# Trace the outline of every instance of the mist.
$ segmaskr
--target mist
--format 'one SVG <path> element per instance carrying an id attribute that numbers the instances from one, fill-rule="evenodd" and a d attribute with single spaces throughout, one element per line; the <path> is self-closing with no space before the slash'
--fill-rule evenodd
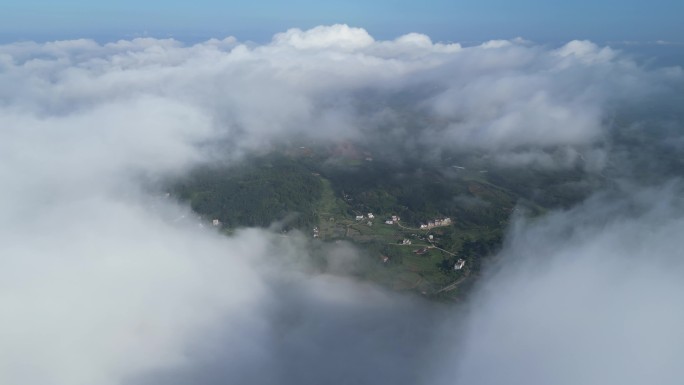
<path id="1" fill-rule="evenodd" d="M 681 247 L 682 216 L 681 181 L 655 189 L 639 189 L 629 185 L 629 190 L 614 194 L 601 194 L 568 211 L 554 213 L 534 223 L 520 221 L 513 228 L 502 256 L 506 261 L 482 283 L 477 294 L 471 298 L 468 320 L 462 330 L 466 338 L 450 358 L 453 365 L 436 383 L 468 383 L 487 384 L 510 383 L 603 384 L 608 383 L 641 384 L 645 383 L 672 384 L 680 382 L 684 374 L 679 363 L 684 335 L 677 326 L 684 319 Z"/>
<path id="2" fill-rule="evenodd" d="M 0 382 L 8 384 L 217 384 L 222 383 L 296 384 L 345 383 L 374 384 L 482 384 L 507 382 L 531 384 L 679 383 L 684 320 L 681 245 L 684 215 L 677 157 L 681 147 L 683 71 L 681 67 L 650 68 L 617 49 L 577 40 L 555 48 L 520 39 L 491 41 L 477 46 L 433 42 L 428 36 L 412 33 L 388 41 L 376 40 L 363 29 L 337 25 L 281 32 L 262 46 L 230 37 L 189 45 L 170 39 L 134 39 L 102 44 L 87 40 L 0 45 Z M 311 251 L 311 240 L 299 233 L 285 237 L 265 229 L 243 229 L 230 236 L 222 235 L 183 204 L 165 196 L 160 185 L 200 165 L 237 162 L 249 155 L 299 140 L 325 144 L 347 141 L 377 145 L 397 157 L 430 158 L 449 151 L 478 152 L 503 167 L 557 170 L 577 168 L 612 179 L 611 189 L 597 192 L 580 205 L 532 219 L 521 216 L 513 220 L 502 249 L 465 303 L 443 304 L 381 288 L 348 276 L 361 252 L 348 244 L 323 246 L 323 268 Z"/>

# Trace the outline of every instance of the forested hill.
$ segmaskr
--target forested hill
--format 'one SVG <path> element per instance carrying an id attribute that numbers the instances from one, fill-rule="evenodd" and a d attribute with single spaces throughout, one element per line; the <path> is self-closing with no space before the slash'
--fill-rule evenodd
<path id="1" fill-rule="evenodd" d="M 264 155 L 251 157 L 238 164 L 197 168 L 184 179 L 172 182 L 170 192 L 177 198 L 188 203 L 206 221 L 220 220 L 219 228 L 228 232 L 239 227 L 268 227 L 277 222 L 279 231 L 299 230 L 314 240 L 310 246 L 316 248 L 319 243 L 342 240 L 354 243 L 364 255 L 356 276 L 399 290 L 407 290 L 442 298 L 456 298 L 478 275 L 482 265 L 501 245 L 503 234 L 515 210 L 534 216 L 550 208 L 564 207 L 584 198 L 600 181 L 578 169 L 558 170 L 536 170 L 532 168 L 503 168 L 484 161 L 482 157 L 447 157 L 438 162 L 418 159 L 398 160 L 373 156 L 371 150 L 345 144 L 326 148 L 290 147 Z M 448 218 L 448 224 L 427 225 Z"/>
<path id="2" fill-rule="evenodd" d="M 322 184 L 320 179 L 311 173 L 303 163 L 289 157 L 273 155 L 267 157 L 251 159 L 238 167 L 223 168 L 205 167 L 197 169 L 186 178 L 173 186 L 172 192 L 181 199 L 189 202 L 193 210 L 208 219 L 219 219 L 226 227 L 256 226 L 266 227 L 277 221 L 285 221 L 284 226 L 289 227 L 303 228 L 312 226 L 315 222 L 314 204 L 320 199 L 322 192 Z"/>
<path id="3" fill-rule="evenodd" d="M 350 217 L 369 212 L 381 215 L 399 215 L 406 224 L 416 227 L 421 223 L 438 217 L 451 217 L 456 225 L 464 228 L 481 226 L 500 227 L 505 223 L 515 207 L 522 206 L 536 213 L 549 208 L 563 207 L 583 199 L 592 189 L 591 180 L 579 170 L 553 171 L 522 169 L 502 169 L 461 159 L 457 164 L 447 159 L 440 164 L 411 161 L 402 163 L 373 159 L 368 152 L 346 147 L 342 150 L 300 148 L 293 150 L 276 152 L 263 156 L 249 158 L 242 163 L 231 167 L 205 167 L 196 169 L 186 178 L 173 184 L 172 195 L 190 203 L 192 209 L 207 219 L 219 219 L 225 227 L 255 226 L 266 227 L 277 221 L 283 221 L 285 228 L 311 229 L 320 221 L 321 202 L 326 186 L 331 189 L 342 214 Z"/>

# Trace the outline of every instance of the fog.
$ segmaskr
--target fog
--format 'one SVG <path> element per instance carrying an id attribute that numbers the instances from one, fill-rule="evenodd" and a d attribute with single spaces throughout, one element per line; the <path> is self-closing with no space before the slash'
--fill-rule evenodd
<path id="1" fill-rule="evenodd" d="M 555 48 L 520 39 L 493 41 L 472 47 L 432 42 L 428 36 L 412 33 L 390 41 L 377 41 L 363 29 L 339 25 L 281 32 L 262 46 L 229 37 L 187 46 L 177 41 L 146 38 L 102 44 L 85 40 L 0 45 L 0 382 L 4 384 L 209 384 L 242 383 L 277 384 L 491 384 L 504 382 L 532 384 L 679 383 L 683 377 L 677 361 L 683 353 L 684 292 L 681 257 L 684 210 L 681 185 L 670 161 L 682 144 L 681 98 L 684 82 L 682 67 L 646 67 L 621 51 L 578 40 Z M 522 216 L 513 220 L 501 252 L 464 304 L 440 304 L 357 281 L 346 274 L 363 255 L 349 244 L 328 245 L 322 249 L 328 268 L 315 265 L 305 235 L 284 237 L 264 229 L 243 229 L 230 236 L 221 235 L 186 208 L 158 191 L 159 182 L 181 176 L 196 165 L 237 161 L 246 155 L 296 140 L 329 143 L 345 140 L 384 145 L 388 151 L 426 157 L 445 151 L 480 151 L 506 167 L 575 168 L 580 160 L 586 171 L 616 177 L 612 191 L 599 191 L 579 206 L 531 220 Z M 623 133 L 646 138 L 643 146 L 625 144 Z M 644 169 L 654 171 L 659 178 L 640 179 Z"/>
<path id="2" fill-rule="evenodd" d="M 657 189 L 635 190 L 613 196 L 598 196 L 567 212 L 555 213 L 534 223 L 519 222 L 509 237 L 509 244 L 504 253 L 506 264 L 490 276 L 470 302 L 471 310 L 463 332 L 467 340 L 457 348 L 447 377 L 442 377 L 435 383 L 466 383 L 489 384 L 509 383 L 602 384 L 608 383 L 641 384 L 645 383 L 672 384 L 680 382 L 684 375 L 680 363 L 684 334 L 677 326 L 684 318 L 682 309 L 684 289 L 681 279 L 684 266 L 681 256 L 682 207 L 681 183 Z"/>

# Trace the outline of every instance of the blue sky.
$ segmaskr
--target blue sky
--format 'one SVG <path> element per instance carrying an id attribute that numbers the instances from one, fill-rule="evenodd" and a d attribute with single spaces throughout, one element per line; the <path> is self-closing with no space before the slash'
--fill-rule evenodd
<path id="1" fill-rule="evenodd" d="M 580 0 L 570 1 L 512 0 L 480 0 L 476 1 L 448 0 L 417 1 L 385 0 L 310 1 L 306 0 L 276 1 L 226 1 L 210 0 L 180 1 L 138 0 L 100 1 L 68 0 L 59 1 L 37 0 L 3 0 L 0 15 L 0 41 L 27 40 L 48 40 L 81 37 L 109 40 L 145 35 L 160 37 L 172 36 L 185 41 L 233 35 L 242 40 L 268 41 L 272 34 L 293 27 L 307 28 L 322 24 L 344 23 L 365 28 L 376 38 L 392 38 L 408 32 L 423 32 L 440 41 L 477 41 L 521 36 L 530 40 L 558 42 L 579 38 L 600 42 L 622 40 L 657 40 L 684 41 L 684 0 L 622 0 Z"/>

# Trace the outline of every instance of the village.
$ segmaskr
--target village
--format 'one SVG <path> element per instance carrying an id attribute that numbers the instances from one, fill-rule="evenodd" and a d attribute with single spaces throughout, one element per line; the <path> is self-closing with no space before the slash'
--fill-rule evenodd
<path id="1" fill-rule="evenodd" d="M 428 221 L 427 224 L 423 223 L 420 224 L 420 229 L 431 229 L 436 227 L 447 226 L 451 225 L 451 219 L 447 217 L 447 218 L 440 219 L 436 219 L 431 221 Z"/>
<path id="2" fill-rule="evenodd" d="M 420 223 L 419 228 L 422 230 L 427 230 L 432 229 L 438 227 L 448 226 L 452 224 L 451 218 L 445 217 L 447 218 L 439 218 L 427 221 L 427 223 Z M 372 226 L 372 220 L 375 219 L 375 215 L 370 212 L 365 215 L 356 215 L 355 220 L 358 221 L 362 221 L 368 219 L 367 225 Z M 395 215 L 391 215 L 383 222 L 387 225 L 398 225 L 401 220 L 399 216 Z"/>
<path id="3" fill-rule="evenodd" d="M 459 289 L 442 289 L 480 269 L 480 261 L 492 248 L 490 239 L 495 239 L 509 209 L 514 206 L 515 196 L 506 190 L 488 182 L 486 177 L 465 165 L 451 168 L 458 170 L 456 179 L 429 168 L 397 166 L 372 156 L 370 150 L 343 146 L 330 149 L 314 149 L 301 146 L 284 155 L 278 153 L 257 159 L 239 171 L 203 171 L 194 178 L 179 184 L 174 194 L 189 198 L 193 209 L 206 215 L 207 224 L 226 234 L 232 233 L 238 226 L 268 226 L 273 223 L 282 236 L 298 236 L 304 231 L 313 249 L 324 248 L 326 244 L 348 244 L 362 257 L 359 278 L 378 283 L 393 289 L 432 294 L 449 291 L 449 298 L 457 298 Z M 242 202 L 249 202 L 249 208 L 243 207 Z"/>
<path id="4" fill-rule="evenodd" d="M 357 213 L 352 220 L 332 217 L 313 228 L 313 238 L 324 239 L 340 238 L 363 242 L 368 242 L 384 240 L 390 249 L 400 246 L 392 252 L 400 257 L 405 262 L 414 263 L 416 267 L 410 268 L 417 272 L 435 269 L 428 264 L 442 261 L 446 257 L 455 257 L 455 253 L 440 248 L 437 244 L 436 234 L 430 232 L 430 230 L 453 225 L 452 219 L 448 217 L 433 218 L 422 223 L 416 228 L 404 225 L 398 215 L 392 214 L 384 216 L 370 212 L 365 213 Z M 466 266 L 466 259 L 458 258 L 451 267 L 455 271 L 462 271 Z M 387 253 L 382 253 L 379 258 L 383 265 L 392 265 L 393 257 Z M 397 241 L 391 241 L 398 236 L 402 237 Z"/>

